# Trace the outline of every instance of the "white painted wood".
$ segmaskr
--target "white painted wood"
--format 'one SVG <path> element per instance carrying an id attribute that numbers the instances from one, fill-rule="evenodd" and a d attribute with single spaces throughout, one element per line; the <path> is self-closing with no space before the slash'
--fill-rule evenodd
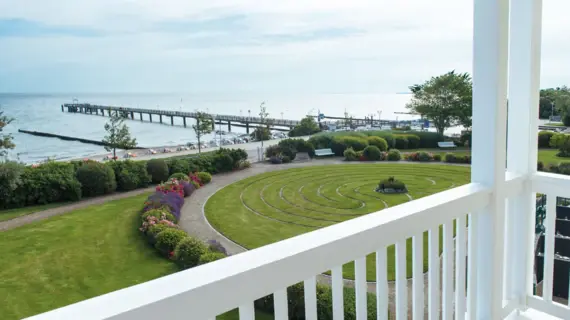
<path id="1" fill-rule="evenodd" d="M 242 320 L 255 320 L 255 313 L 254 306 L 253 302 L 240 306 L 239 309 L 239 319 Z"/>
<path id="2" fill-rule="evenodd" d="M 357 320 L 367 320 L 367 294 L 366 271 L 366 257 L 355 260 L 355 285 L 356 307 L 356 316 Z"/>
<path id="3" fill-rule="evenodd" d="M 469 226 L 468 229 L 468 250 L 467 254 L 468 258 L 468 270 L 467 277 L 468 281 L 467 292 L 467 311 L 470 319 L 477 319 L 477 272 L 476 268 L 477 264 L 477 256 L 476 239 L 478 232 L 478 219 L 476 214 L 471 213 L 468 217 Z"/>
<path id="4" fill-rule="evenodd" d="M 408 320 L 407 311 L 407 289 L 406 266 L 406 242 L 407 241 L 403 240 L 396 243 L 395 246 L 396 256 L 395 260 L 396 276 L 395 274 L 396 282 L 396 320 Z"/>
<path id="5" fill-rule="evenodd" d="M 433 320 L 440 319 L 439 311 L 440 309 L 440 283 L 439 279 L 440 275 L 439 246 L 439 227 L 429 229 L 428 234 L 428 309 L 428 316 L 429 320 Z"/>
<path id="6" fill-rule="evenodd" d="M 383 247 L 376 252 L 376 280 L 377 284 L 376 287 L 377 309 L 377 320 L 388 320 L 388 293 L 387 270 L 387 247 Z"/>
<path id="7" fill-rule="evenodd" d="M 568 188 L 570 188 L 570 176 L 541 172 L 534 173 L 531 178 L 532 180 L 532 191 L 541 193 L 546 194 L 551 194 L 560 197 L 568 197 Z"/>
<path id="8" fill-rule="evenodd" d="M 453 262 L 454 258 L 453 231 L 453 222 L 446 222 L 443 227 L 443 258 L 442 281 L 442 319 L 447 320 L 453 319 L 453 289 L 454 283 Z"/>
<path id="9" fill-rule="evenodd" d="M 188 310 L 192 310 L 192 317 L 199 319 L 208 319 L 233 309 L 247 301 L 252 301 L 342 264 L 351 261 L 389 245 L 406 236 L 411 236 L 455 218 L 461 213 L 479 210 L 489 204 L 490 189 L 477 182 L 462 186 L 357 218 L 220 260 L 117 291 L 36 316 L 31 319 L 50 320 L 77 319 L 77 314 L 84 320 L 116 317 L 116 320 L 125 320 L 149 318 L 160 318 L 167 314 L 170 320 L 188 320 Z M 239 288 L 239 295 L 233 290 L 227 288 Z"/>
<path id="10" fill-rule="evenodd" d="M 413 300 L 412 319 L 420 319 L 424 317 L 424 285 L 423 262 L 423 233 L 413 236 L 413 249 L 412 247 L 413 254 L 412 258 L 413 284 Z"/>
<path id="11" fill-rule="evenodd" d="M 456 235 L 455 244 L 456 248 L 455 252 L 456 256 L 455 267 L 455 313 L 457 319 L 462 319 L 466 312 L 466 275 L 465 271 L 466 267 L 466 221 L 465 216 L 461 215 L 456 219 Z"/>
<path id="12" fill-rule="evenodd" d="M 510 17 L 509 95 L 507 161 L 507 170 L 516 172 L 526 176 L 536 174 L 537 145 L 536 141 L 538 126 L 538 108 L 536 107 L 539 103 L 541 50 L 542 0 L 511 0 Z M 535 195 L 526 183 L 522 191 L 517 195 L 509 199 L 509 205 L 507 229 L 508 248 L 505 252 L 506 265 L 505 292 L 506 298 L 520 301 L 520 308 L 526 308 L 525 296 L 532 294 L 533 286 L 533 271 L 534 257 L 533 252 L 528 248 L 534 248 Z"/>
<path id="13" fill-rule="evenodd" d="M 562 304 L 556 303 L 552 303 L 551 301 L 547 301 L 539 297 L 535 296 L 528 296 L 527 299 L 528 307 L 541 311 L 547 314 L 558 318 L 559 319 L 570 319 L 570 308 Z M 544 318 L 535 318 L 541 320 Z"/>
<path id="14" fill-rule="evenodd" d="M 343 286 L 343 279 L 342 264 L 332 269 L 332 283 L 333 305 L 333 320 L 344 320 L 344 309 Z"/>
<path id="15" fill-rule="evenodd" d="M 287 293 L 287 289 L 285 288 L 286 289 L 279 290 L 274 293 L 274 312 L 275 320 L 288 320 L 288 306 Z"/>
<path id="16" fill-rule="evenodd" d="M 314 276 L 304 281 L 304 292 L 305 312 L 305 316 L 307 320 L 317 320 L 317 306 L 316 283 L 316 278 Z"/>
<path id="17" fill-rule="evenodd" d="M 555 238 L 556 209 L 556 197 L 550 194 L 547 194 L 546 209 L 546 216 L 544 224 L 545 228 L 544 243 L 545 246 L 544 251 L 544 266 L 543 289 L 543 299 L 547 301 L 552 301 L 553 281 L 554 254 Z"/>
<path id="18" fill-rule="evenodd" d="M 493 189 L 489 207 L 479 211 L 466 211 L 477 212 L 479 221 L 478 232 L 476 239 L 477 255 L 477 318 L 482 319 L 499 319 L 502 310 L 503 262 L 503 251 L 505 199 L 502 193 L 505 183 L 506 139 L 502 138 L 506 136 L 507 75 L 508 71 L 508 42 L 509 0 L 474 0 L 473 77 L 473 138 L 471 178 L 473 182 L 481 183 Z"/>

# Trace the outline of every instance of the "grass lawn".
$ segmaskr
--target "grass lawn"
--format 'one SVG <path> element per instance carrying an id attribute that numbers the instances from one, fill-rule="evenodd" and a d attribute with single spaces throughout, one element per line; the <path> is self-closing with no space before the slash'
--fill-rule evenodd
<path id="1" fill-rule="evenodd" d="M 157 255 L 156 251 L 148 246 L 138 232 L 138 213 L 147 195 L 141 195 L 130 198 L 109 202 L 103 205 L 97 205 L 0 233 L 0 294 L 3 298 L 0 308 L 0 313 L 2 320 L 19 319 L 150 280 L 175 272 L 177 269 L 173 263 Z"/>
<path id="2" fill-rule="evenodd" d="M 13 219 L 22 216 L 49 209 L 57 207 L 64 205 L 69 203 L 52 203 L 50 204 L 42 205 L 25 207 L 21 208 L 2 210 L 0 210 L 0 222 Z"/>
<path id="3" fill-rule="evenodd" d="M 372 164 L 336 165 L 298 168 L 262 174 L 239 181 L 220 190 L 207 201 L 205 209 L 207 218 L 212 225 L 226 236 L 245 247 L 251 249 L 327 226 L 409 201 L 408 195 L 402 194 L 383 194 L 375 192 L 378 182 L 391 176 L 406 183 L 410 197 L 416 199 L 467 183 L 470 179 L 470 167 L 435 165 L 403 165 L 383 164 Z M 394 259 L 394 246 L 389 246 L 388 251 L 388 279 L 394 279 L 395 270 Z M 375 280 L 374 254 L 367 259 L 367 279 L 371 281 Z M 407 244 L 407 268 L 408 276 L 412 275 L 412 244 L 410 239 Z M 350 263 L 343 268 L 345 278 L 354 278 L 354 265 Z M 427 270 L 427 232 L 424 236 L 424 269 Z"/>
<path id="4" fill-rule="evenodd" d="M 545 166 L 552 163 L 557 164 L 563 162 L 570 162 L 570 158 L 564 157 L 558 157 L 556 154 L 560 151 L 556 149 L 539 149 L 538 154 L 538 161 L 542 161 Z"/>

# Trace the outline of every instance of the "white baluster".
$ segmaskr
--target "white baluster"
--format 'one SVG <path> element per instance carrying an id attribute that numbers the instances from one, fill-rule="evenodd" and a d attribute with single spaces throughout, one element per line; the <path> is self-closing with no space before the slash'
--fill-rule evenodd
<path id="1" fill-rule="evenodd" d="M 443 255 L 442 288 L 442 320 L 453 319 L 453 222 L 448 222 L 444 224 L 443 231 Z"/>
<path id="2" fill-rule="evenodd" d="M 312 277 L 304 281 L 304 294 L 305 310 L 306 320 L 317 320 L 317 310 L 316 287 L 316 277 Z"/>
<path id="3" fill-rule="evenodd" d="M 342 266 L 339 266 L 332 269 L 332 283 L 333 305 L 333 320 L 344 320 L 344 311 L 343 288 L 343 279 Z"/>
<path id="4" fill-rule="evenodd" d="M 407 320 L 407 290 L 406 257 L 406 241 L 404 240 L 396 243 L 396 264 L 395 262 L 396 270 L 396 320 Z"/>
<path id="5" fill-rule="evenodd" d="M 468 221 L 469 222 L 468 233 L 468 251 L 467 255 L 468 259 L 468 272 L 467 276 L 468 280 L 467 291 L 467 312 L 470 319 L 477 319 L 477 272 L 476 268 L 477 264 L 477 256 L 476 239 L 478 231 L 478 217 L 475 213 L 470 213 Z"/>
<path id="6" fill-rule="evenodd" d="M 543 282 L 543 299 L 547 301 L 552 301 L 553 283 L 554 252 L 555 238 L 556 207 L 557 197 L 552 194 L 547 194 L 546 208 L 544 248 L 544 268 L 543 275 L 544 273 Z"/>
<path id="7" fill-rule="evenodd" d="M 275 320 L 288 320 L 288 307 L 287 292 L 287 288 L 274 292 L 274 312 Z"/>
<path id="8" fill-rule="evenodd" d="M 428 320 L 435 320 L 439 319 L 440 297 L 440 283 L 439 278 L 440 272 L 439 249 L 439 228 L 436 227 L 428 231 L 428 253 L 429 261 L 428 268 L 429 266 L 428 283 L 429 288 L 428 303 Z"/>
<path id="9" fill-rule="evenodd" d="M 356 316 L 357 320 L 367 320 L 367 294 L 366 271 L 366 257 L 364 257 L 359 259 L 355 260 L 355 285 L 356 307 Z"/>
<path id="10" fill-rule="evenodd" d="M 239 307 L 239 319 L 242 320 L 255 320 L 255 315 L 254 306 L 253 302 L 248 304 L 247 304 Z"/>
<path id="11" fill-rule="evenodd" d="M 376 280 L 377 316 L 377 320 L 388 320 L 388 294 L 387 271 L 387 255 L 385 247 L 380 250 L 376 252 Z"/>
<path id="12" fill-rule="evenodd" d="M 465 285 L 466 281 L 465 268 L 466 246 L 465 237 L 466 229 L 465 218 L 462 214 L 456 221 L 456 250 L 455 277 L 456 281 L 455 288 L 455 311 L 456 319 L 463 319 L 465 316 Z"/>

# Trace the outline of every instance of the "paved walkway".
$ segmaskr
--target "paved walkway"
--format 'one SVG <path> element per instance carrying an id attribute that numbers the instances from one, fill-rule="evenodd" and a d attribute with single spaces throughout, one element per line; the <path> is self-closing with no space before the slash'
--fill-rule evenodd
<path id="1" fill-rule="evenodd" d="M 102 204 L 114 200 L 122 199 L 153 191 L 156 187 L 148 187 L 150 188 L 141 189 L 120 193 L 115 193 L 111 195 L 107 195 L 83 200 L 69 204 L 37 212 L 19 217 L 9 220 L 0 222 L 0 232 L 18 227 L 37 221 L 43 220 L 53 216 L 64 214 L 74 210 L 84 208 L 93 205 Z"/>
<path id="2" fill-rule="evenodd" d="M 299 167 L 326 165 L 350 164 L 355 165 L 370 163 L 371 162 L 347 162 L 336 159 L 326 159 L 324 160 L 312 161 L 300 163 L 293 163 L 285 165 L 275 165 L 260 163 L 256 163 L 249 169 L 232 173 L 215 175 L 211 183 L 198 190 L 186 201 L 181 214 L 180 226 L 191 235 L 205 241 L 214 239 L 220 242 L 227 250 L 231 254 L 237 254 L 246 251 L 247 249 L 231 241 L 214 229 L 209 223 L 205 217 L 204 212 L 204 205 L 210 197 L 222 188 L 232 183 L 257 174 Z M 389 308 L 392 316 L 395 316 L 395 281 L 389 281 L 388 285 L 389 295 Z M 413 295 L 412 294 L 412 279 L 410 278 L 407 283 L 408 293 L 408 310 L 409 317 L 411 320 Z M 429 281 L 427 272 L 424 276 L 424 299 L 425 311 L 427 311 Z M 329 276 L 325 275 L 319 275 L 318 278 L 319 283 L 330 284 L 331 280 Z M 442 164 L 440 163 L 426 163 L 401 161 L 392 163 L 404 165 L 427 164 Z M 376 293 L 376 284 L 372 282 L 368 284 L 368 292 Z M 353 287 L 354 284 L 352 280 L 345 280 L 345 286 Z"/>

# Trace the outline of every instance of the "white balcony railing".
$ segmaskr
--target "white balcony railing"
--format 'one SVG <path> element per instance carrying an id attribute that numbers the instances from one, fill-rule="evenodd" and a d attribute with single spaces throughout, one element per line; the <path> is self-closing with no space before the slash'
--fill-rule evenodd
<path id="1" fill-rule="evenodd" d="M 472 183 L 427 197 L 234 256 L 212 263 L 98 297 L 30 318 L 37 320 L 74 319 L 213 319 L 217 315 L 238 307 L 240 319 L 254 320 L 254 300 L 269 294 L 274 294 L 275 319 L 288 319 L 286 287 L 304 280 L 306 319 L 317 320 L 316 277 L 323 272 L 332 270 L 333 319 L 343 319 L 343 293 L 342 264 L 355 261 L 356 319 L 367 319 L 366 255 L 376 253 L 377 319 L 386 319 L 391 302 L 396 306 L 389 313 L 397 319 L 415 318 L 446 319 L 560 318 L 570 320 L 570 308 L 552 300 L 556 197 L 570 197 L 570 178 L 536 172 L 537 147 L 536 143 L 539 93 L 542 0 L 521 0 L 513 1 L 503 0 L 474 0 L 474 26 Z M 538 296 L 533 293 L 535 198 L 536 192 L 547 194 L 543 295 Z M 388 246 L 395 244 L 395 297 L 389 302 L 386 263 Z M 406 276 L 406 240 L 412 238 L 412 281 L 410 298 Z M 428 231 L 428 281 L 425 289 L 423 278 L 423 234 Z M 439 227 L 444 231 L 440 258 Z M 507 86 L 509 94 L 509 112 L 507 117 Z"/>

